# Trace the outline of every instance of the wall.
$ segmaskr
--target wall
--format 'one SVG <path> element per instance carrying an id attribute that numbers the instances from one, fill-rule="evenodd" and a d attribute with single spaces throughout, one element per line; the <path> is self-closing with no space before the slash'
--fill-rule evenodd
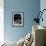
<path id="1" fill-rule="evenodd" d="M 46 17 L 46 10 L 44 11 L 42 16 L 44 20 L 43 19 L 43 23 L 41 20 L 40 25 L 45 26 L 46 26 L 46 19 L 45 21 Z M 40 3 L 40 7 L 41 11 L 44 9 L 46 9 L 46 5 L 45 7 L 46 3 L 46 0 L 41 0 Z"/>
<path id="2" fill-rule="evenodd" d="M 4 41 L 4 0 L 0 0 L 0 42 Z"/>
<path id="3" fill-rule="evenodd" d="M 10 41 L 17 41 L 21 38 L 25 36 L 30 30 L 31 32 L 33 18 L 36 17 L 36 14 L 34 14 L 40 10 L 40 0 L 4 0 L 4 6 L 5 4 L 4 9 L 4 28 L 5 26 L 4 31 L 5 40 Z M 12 27 L 12 12 L 16 12 L 16 11 L 20 12 L 18 11 L 23 11 L 24 13 L 24 27 Z"/>

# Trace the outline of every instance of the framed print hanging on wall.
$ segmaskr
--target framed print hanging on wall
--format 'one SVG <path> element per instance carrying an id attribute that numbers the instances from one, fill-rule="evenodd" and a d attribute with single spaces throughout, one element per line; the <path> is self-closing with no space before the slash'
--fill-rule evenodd
<path id="1" fill-rule="evenodd" d="M 24 12 L 12 12 L 12 26 L 14 27 L 18 26 L 16 27 L 20 26 L 24 26 Z"/>

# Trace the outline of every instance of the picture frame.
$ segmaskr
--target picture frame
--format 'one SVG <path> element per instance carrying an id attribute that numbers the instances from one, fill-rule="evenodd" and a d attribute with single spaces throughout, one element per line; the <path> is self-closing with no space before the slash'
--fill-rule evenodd
<path id="1" fill-rule="evenodd" d="M 12 26 L 15 27 L 20 27 L 24 26 L 24 12 L 12 12 Z"/>

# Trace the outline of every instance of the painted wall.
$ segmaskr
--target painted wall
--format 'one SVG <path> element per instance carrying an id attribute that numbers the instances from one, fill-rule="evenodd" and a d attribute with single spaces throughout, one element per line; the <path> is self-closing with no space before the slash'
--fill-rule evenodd
<path id="1" fill-rule="evenodd" d="M 44 9 L 46 9 L 46 0 L 41 0 L 40 3 L 40 7 L 41 11 Z M 46 26 L 46 19 L 45 21 L 46 17 L 46 10 L 44 11 L 42 16 L 44 20 L 43 19 L 43 23 L 41 20 L 40 25 L 45 26 Z"/>
<path id="2" fill-rule="evenodd" d="M 4 0 L 0 0 L 0 42 L 4 41 Z"/>
<path id="3" fill-rule="evenodd" d="M 35 13 L 39 11 L 40 7 L 40 0 L 4 0 L 5 3 L 3 4 L 5 5 L 4 8 L 4 24 L 5 30 L 4 28 L 5 34 L 4 32 L 5 38 L 5 40 L 10 41 L 17 41 L 21 38 L 25 36 L 30 30 L 31 32 L 32 26 L 32 22 L 34 17 L 36 17 L 36 14 Z M 12 27 L 12 12 L 16 12 L 19 11 L 17 12 L 23 11 L 24 13 L 24 27 Z"/>

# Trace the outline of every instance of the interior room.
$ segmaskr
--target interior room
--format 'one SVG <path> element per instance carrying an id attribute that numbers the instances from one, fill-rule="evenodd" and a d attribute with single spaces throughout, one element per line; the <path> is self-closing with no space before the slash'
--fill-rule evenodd
<path id="1" fill-rule="evenodd" d="M 46 46 L 46 5 L 45 7 L 46 3 L 46 0 L 0 0 L 0 46 Z"/>

